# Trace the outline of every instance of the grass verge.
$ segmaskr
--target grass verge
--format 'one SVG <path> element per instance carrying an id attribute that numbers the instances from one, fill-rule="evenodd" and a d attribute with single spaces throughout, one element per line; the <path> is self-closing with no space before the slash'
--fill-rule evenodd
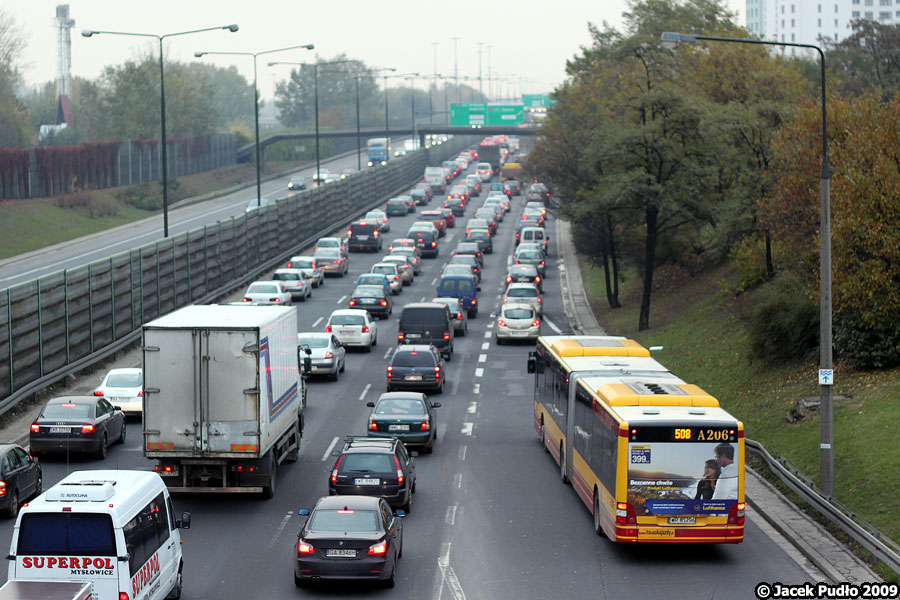
<path id="1" fill-rule="evenodd" d="M 762 443 L 774 456 L 780 454 L 814 481 L 818 481 L 819 419 L 814 411 L 795 423 L 788 419 L 800 399 L 819 396 L 816 362 L 772 364 L 752 356 L 746 333 L 739 316 L 744 299 L 737 299 L 721 291 L 717 283 L 729 275 L 727 267 L 693 277 L 668 267 L 661 269 L 651 301 L 650 330 L 637 332 L 641 282 L 630 272 L 620 284 L 621 309 L 608 309 L 602 270 L 582 263 L 585 286 L 600 324 L 611 334 L 630 336 L 646 346 L 659 345 L 666 347 L 656 357 L 687 382 L 696 383 L 719 399 L 722 406 L 744 422 L 747 436 Z M 891 538 L 900 541 L 900 524 L 894 516 L 900 511 L 900 455 L 893 443 L 900 415 L 900 369 L 856 371 L 837 364 L 834 391 L 835 498 Z"/>

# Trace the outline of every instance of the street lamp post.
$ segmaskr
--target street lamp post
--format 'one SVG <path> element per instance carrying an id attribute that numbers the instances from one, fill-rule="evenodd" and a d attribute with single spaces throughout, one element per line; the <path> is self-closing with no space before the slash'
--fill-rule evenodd
<path id="1" fill-rule="evenodd" d="M 164 237 L 168 237 L 168 227 L 167 150 L 166 121 L 164 78 L 163 41 L 164 38 L 222 29 L 226 29 L 233 33 L 239 30 L 237 23 L 224 26 L 219 26 L 159 35 L 154 34 L 84 29 L 81 36 L 88 38 L 97 35 L 118 35 L 144 37 L 151 37 L 157 39 L 159 44 L 159 55 L 161 102 L 161 137 L 160 142 L 161 154 L 164 224 Z"/>
<path id="2" fill-rule="evenodd" d="M 685 34 L 665 31 L 660 38 L 666 47 L 681 42 L 711 41 L 807 48 L 817 51 L 820 58 L 822 121 L 822 155 L 820 181 L 820 365 L 819 376 L 820 398 L 820 462 L 819 466 L 820 488 L 828 497 L 834 494 L 833 437 L 833 386 L 832 313 L 831 232 L 830 195 L 830 176 L 827 139 L 826 82 L 825 56 L 821 47 L 812 44 Z"/>
<path id="3" fill-rule="evenodd" d="M 411 76 L 419 76 L 419 73 L 404 73 L 406 74 L 390 75 L 384 75 L 384 84 L 385 106 L 385 126 L 386 150 L 390 139 L 389 116 L 388 87 L 387 79 L 395 77 L 401 77 L 405 78 Z M 397 69 L 392 69 L 390 70 L 394 71 Z"/>
<path id="4" fill-rule="evenodd" d="M 257 57 L 261 55 L 297 49 L 303 49 L 312 50 L 314 47 L 313 43 L 263 51 L 255 53 L 247 52 L 217 51 L 198 51 L 194 53 L 195 57 L 199 58 L 205 55 L 227 55 L 248 56 L 253 58 L 254 78 L 253 84 L 254 90 L 255 145 L 256 171 L 257 207 L 261 207 L 261 159 L 259 135 L 259 115 L 257 75 Z"/>

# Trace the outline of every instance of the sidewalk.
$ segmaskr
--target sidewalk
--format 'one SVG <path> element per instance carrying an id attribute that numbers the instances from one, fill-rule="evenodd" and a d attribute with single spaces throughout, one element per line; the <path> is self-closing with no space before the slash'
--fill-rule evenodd
<path id="1" fill-rule="evenodd" d="M 755 519 L 755 523 L 808 572 L 811 581 L 819 582 L 827 580 L 835 584 L 843 582 L 855 583 L 880 581 L 879 577 L 863 562 L 834 538 L 831 534 L 783 496 L 780 492 L 751 469 L 747 467 L 745 485 L 749 519 L 759 515 L 763 520 Z M 556 238 L 559 255 L 558 267 L 560 275 L 565 315 L 571 327 L 579 334 L 594 335 L 607 335 L 598 323 L 588 301 L 577 260 L 569 222 L 556 219 Z"/>

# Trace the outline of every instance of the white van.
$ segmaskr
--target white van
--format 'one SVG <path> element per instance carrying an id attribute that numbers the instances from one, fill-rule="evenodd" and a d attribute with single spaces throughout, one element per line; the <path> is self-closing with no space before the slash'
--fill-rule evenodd
<path id="1" fill-rule="evenodd" d="M 182 513 L 181 518 L 175 518 L 171 498 L 161 478 L 154 472 L 121 470 L 75 471 L 22 508 L 16 523 L 10 549 L 8 579 L 34 581 L 81 581 L 93 583 L 94 600 L 151 600 L 180 597 L 182 586 L 182 551 L 179 528 L 190 528 L 190 513 Z"/>

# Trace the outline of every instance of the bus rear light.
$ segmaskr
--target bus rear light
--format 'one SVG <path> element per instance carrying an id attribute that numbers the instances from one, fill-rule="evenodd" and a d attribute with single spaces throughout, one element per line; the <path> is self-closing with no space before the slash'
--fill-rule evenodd
<path id="1" fill-rule="evenodd" d="M 728 524 L 739 525 L 743 525 L 745 521 L 745 503 L 735 503 L 731 508 L 729 512 L 728 519 Z"/>
<path id="2" fill-rule="evenodd" d="M 616 518 L 616 524 L 632 524 L 636 523 L 636 514 L 632 505 L 627 503 L 617 503 Z"/>

